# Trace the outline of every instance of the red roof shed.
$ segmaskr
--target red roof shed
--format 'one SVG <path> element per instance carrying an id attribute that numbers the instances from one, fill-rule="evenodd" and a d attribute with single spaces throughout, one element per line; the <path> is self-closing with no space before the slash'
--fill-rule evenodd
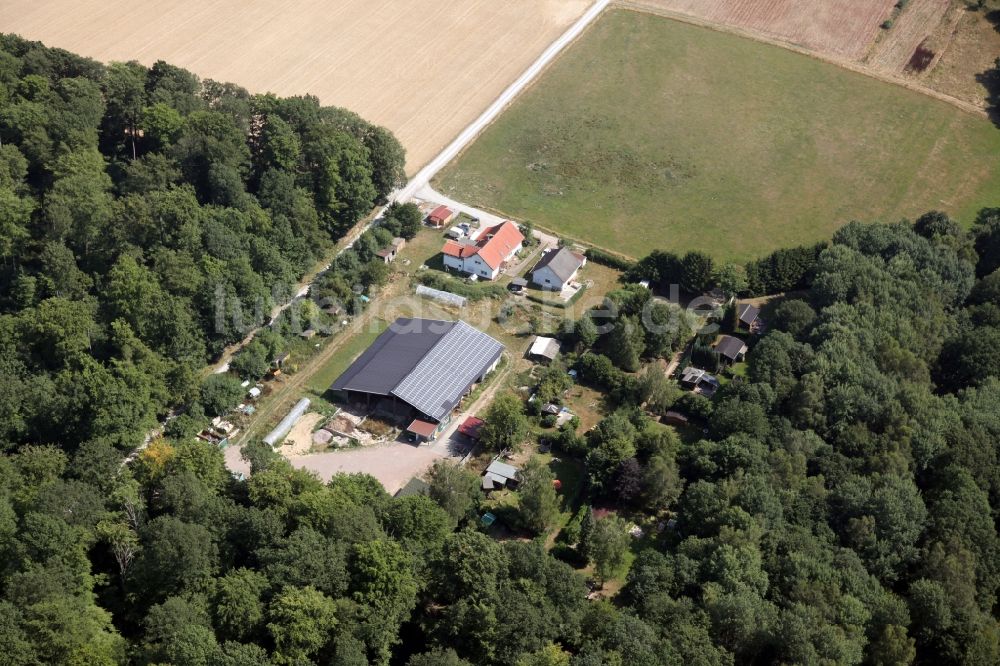
<path id="1" fill-rule="evenodd" d="M 451 209 L 444 205 L 440 205 L 432 211 L 428 217 L 428 221 L 435 226 L 441 226 L 448 222 L 455 214 Z"/>
<path id="2" fill-rule="evenodd" d="M 481 431 L 484 424 L 483 420 L 473 416 L 470 416 L 460 425 L 459 430 L 460 433 L 474 440 L 478 440 L 481 435 Z"/>

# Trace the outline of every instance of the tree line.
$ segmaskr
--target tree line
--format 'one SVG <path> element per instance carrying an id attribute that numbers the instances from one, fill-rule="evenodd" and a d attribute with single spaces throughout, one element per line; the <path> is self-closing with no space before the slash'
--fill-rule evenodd
<path id="1" fill-rule="evenodd" d="M 574 546 L 565 559 L 595 559 L 586 537 L 593 524 L 588 502 L 613 507 L 626 514 L 670 517 L 670 526 L 638 550 L 617 606 L 664 644 L 625 659 L 629 663 L 799 664 L 996 663 L 1000 658 L 996 604 L 1000 581 L 997 521 L 1000 516 L 1000 424 L 994 416 L 1000 403 L 1000 210 L 984 209 L 968 232 L 942 213 L 928 213 L 912 224 L 848 224 L 808 261 L 809 285 L 796 296 L 784 299 L 768 319 L 772 329 L 751 348 L 747 377 L 733 377 L 712 399 L 681 392 L 653 365 L 636 375 L 621 362 L 622 337 L 606 346 L 583 321 L 567 328 L 585 333 L 563 337 L 574 349 L 566 363 L 577 368 L 583 381 L 605 390 L 615 410 L 583 437 L 567 427 L 546 435 L 558 450 L 586 461 L 589 482 L 585 505 L 559 538 Z M 676 409 L 693 419 L 683 441 L 649 418 Z M 764 263 L 774 266 L 806 252 L 795 251 Z M 620 658 L 623 653 L 612 649 L 604 658 Z M 614 326 L 627 329 L 625 313 Z"/>
<path id="2" fill-rule="evenodd" d="M 201 407 L 200 371 L 207 361 L 268 319 L 274 306 L 289 299 L 298 280 L 330 250 L 333 243 L 403 180 L 404 149 L 390 133 L 343 109 L 321 106 L 316 98 L 252 95 L 237 86 L 206 80 L 162 61 L 149 68 L 134 62 L 105 65 L 11 35 L 0 37 L 0 342 L 4 374 L 0 442 L 5 449 L 26 443 L 55 443 L 68 452 L 134 447 L 157 418 L 175 406 Z M 322 288 L 346 296 L 334 277 L 365 287 L 384 279 L 368 246 L 385 241 L 383 229 L 361 238 L 357 252 L 343 258 Z M 412 210 L 396 211 L 413 234 Z"/>

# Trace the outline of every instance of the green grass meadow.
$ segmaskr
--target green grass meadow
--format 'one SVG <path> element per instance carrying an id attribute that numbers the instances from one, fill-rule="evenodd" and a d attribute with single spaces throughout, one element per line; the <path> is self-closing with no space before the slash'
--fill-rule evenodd
<path id="1" fill-rule="evenodd" d="M 891 221 L 939 208 L 968 224 L 980 207 L 1000 205 L 1000 131 L 991 123 L 929 97 L 780 48 L 638 12 L 615 10 L 608 12 L 435 181 L 438 189 L 450 196 L 530 221 L 560 234 L 639 258 L 655 248 L 674 251 L 705 250 L 722 260 L 746 260 L 777 248 L 823 240 L 848 220 Z"/>

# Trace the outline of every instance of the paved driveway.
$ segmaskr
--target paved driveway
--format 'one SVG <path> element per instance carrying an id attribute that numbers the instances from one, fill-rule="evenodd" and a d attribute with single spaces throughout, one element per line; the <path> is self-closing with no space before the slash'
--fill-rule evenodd
<path id="1" fill-rule="evenodd" d="M 325 482 L 338 473 L 367 473 L 378 479 L 390 494 L 397 492 L 413 477 L 421 475 L 437 460 L 445 457 L 460 459 L 468 452 L 469 447 L 462 436 L 457 434 L 448 439 L 440 439 L 434 443 L 419 446 L 403 441 L 397 441 L 383 445 L 287 457 L 293 466 L 315 472 Z M 228 447 L 225 452 L 227 467 L 232 471 L 249 475 L 249 467 L 242 461 L 239 447 Z"/>

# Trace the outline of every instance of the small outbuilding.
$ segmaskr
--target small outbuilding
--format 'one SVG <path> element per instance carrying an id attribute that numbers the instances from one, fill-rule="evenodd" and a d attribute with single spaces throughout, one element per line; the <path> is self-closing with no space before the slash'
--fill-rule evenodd
<path id="1" fill-rule="evenodd" d="M 473 416 L 469 416 L 459 427 L 458 432 L 473 441 L 478 441 L 481 437 L 482 428 L 486 424 L 483 420 Z"/>
<path id="2" fill-rule="evenodd" d="M 740 339 L 732 336 L 722 335 L 713 347 L 722 360 L 731 364 L 743 361 L 748 350 L 747 345 Z"/>
<path id="3" fill-rule="evenodd" d="M 384 263 L 389 264 L 395 260 L 399 252 L 405 245 L 405 239 L 398 237 L 393 239 L 389 245 L 375 253 L 376 255 L 382 259 Z"/>
<path id="4" fill-rule="evenodd" d="M 406 485 L 397 492 L 394 497 L 398 498 L 421 495 L 429 495 L 430 484 L 427 482 L 417 477 L 414 477 L 409 480 Z"/>
<path id="5" fill-rule="evenodd" d="M 560 344 L 557 339 L 541 336 L 537 336 L 534 341 L 528 354 L 531 359 L 550 362 L 556 358 L 560 349 Z"/>
<path id="6" fill-rule="evenodd" d="M 427 221 L 430 225 L 438 228 L 443 227 L 454 219 L 456 212 L 444 205 L 440 205 L 433 210 L 427 217 Z"/>
<path id="7" fill-rule="evenodd" d="M 433 441 L 437 435 L 438 425 L 434 423 L 429 422 L 418 419 L 414 419 L 407 428 L 407 432 L 412 436 L 413 440 L 419 443 Z"/>
<path id="8" fill-rule="evenodd" d="M 736 312 L 739 323 L 750 330 L 754 329 L 758 321 L 760 314 L 760 309 L 752 304 L 744 303 L 737 306 Z"/>
<path id="9" fill-rule="evenodd" d="M 681 426 L 685 426 L 689 424 L 689 418 L 680 412 L 670 410 L 666 412 L 661 419 L 661 423 L 666 425 Z"/>
<path id="10" fill-rule="evenodd" d="M 483 490 L 487 491 L 505 488 L 516 488 L 518 481 L 518 469 L 510 465 L 495 459 L 489 465 L 483 475 Z"/>
<path id="11" fill-rule="evenodd" d="M 680 381 L 682 386 L 691 390 L 695 390 L 710 395 L 714 393 L 720 386 L 718 379 L 704 370 L 689 365 L 683 372 Z"/>
<path id="12" fill-rule="evenodd" d="M 520 293 L 528 286 L 528 282 L 525 278 L 517 277 L 513 278 L 508 286 L 508 290 L 515 293 Z"/>

